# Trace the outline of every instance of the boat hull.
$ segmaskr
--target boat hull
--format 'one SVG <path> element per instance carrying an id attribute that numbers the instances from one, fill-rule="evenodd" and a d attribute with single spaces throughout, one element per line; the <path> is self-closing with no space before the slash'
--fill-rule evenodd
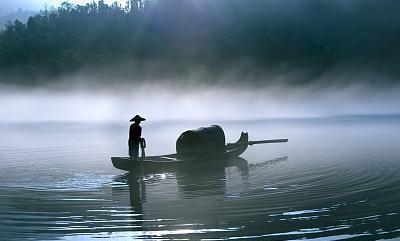
<path id="1" fill-rule="evenodd" d="M 227 144 L 224 152 L 220 153 L 212 154 L 204 156 L 194 156 L 189 158 L 187 157 L 184 159 L 180 158 L 177 154 L 173 154 L 157 156 L 149 156 L 144 158 L 144 160 L 138 158 L 138 162 L 133 160 L 128 157 L 111 157 L 112 163 L 114 167 L 122 170 L 134 172 L 138 171 L 142 171 L 146 168 L 146 172 L 168 172 L 173 171 L 180 167 L 185 166 L 192 165 L 195 163 L 211 163 L 220 162 L 223 160 L 228 160 L 239 156 L 247 149 L 248 145 L 245 144 L 241 145 L 235 145 Z M 241 136 L 236 143 L 243 143 L 248 141 L 248 135 L 249 134 L 242 132 Z"/>

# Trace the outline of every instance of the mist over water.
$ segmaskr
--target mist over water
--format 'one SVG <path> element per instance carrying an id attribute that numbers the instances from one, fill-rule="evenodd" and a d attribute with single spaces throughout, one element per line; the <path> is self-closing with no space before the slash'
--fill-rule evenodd
<path id="1" fill-rule="evenodd" d="M 366 115 L 399 114 L 398 107 L 400 103 L 400 88 L 396 86 L 379 88 L 367 85 L 333 86 L 305 86 L 293 87 L 281 85 L 259 86 L 250 86 L 244 87 L 232 85 L 198 86 L 188 87 L 184 86 L 160 84 L 127 84 L 117 88 L 109 87 L 92 89 L 88 88 L 51 89 L 47 88 L 24 89 L 7 87 L 0 90 L 0 105 L 2 109 L 0 116 L 1 122 L 58 121 L 91 121 L 100 122 L 109 121 L 126 122 L 132 115 L 139 113 L 147 117 L 150 121 L 157 120 L 247 120 L 258 119 L 298 117 L 318 117 L 342 115 Z"/>

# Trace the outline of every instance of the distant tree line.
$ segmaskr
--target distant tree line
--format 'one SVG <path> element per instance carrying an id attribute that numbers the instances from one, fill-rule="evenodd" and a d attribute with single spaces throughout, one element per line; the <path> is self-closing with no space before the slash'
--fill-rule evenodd
<path id="1" fill-rule="evenodd" d="M 16 20 L 4 28 L 0 34 L 0 82 L 16 81 L 5 76 L 19 76 L 25 83 L 34 82 L 39 79 L 56 77 L 76 72 L 86 68 L 106 70 L 130 61 L 137 63 L 147 61 L 154 61 L 165 64 L 167 74 L 188 70 L 196 66 L 203 66 L 211 72 L 223 71 L 226 67 L 242 61 L 260 68 L 283 65 L 324 71 L 340 63 L 353 63 L 367 64 L 376 68 L 383 66 L 395 71 L 399 70 L 397 58 L 400 54 L 400 20 L 397 13 L 400 6 L 400 1 L 386 1 L 384 5 L 372 0 L 355 0 L 348 9 L 341 9 L 341 1 L 334 2 L 309 0 L 302 1 L 214 0 L 131 0 L 124 6 L 117 3 L 107 5 L 102 0 L 84 5 L 75 5 L 64 2 L 60 7 L 47 9 L 34 16 L 30 17 L 26 23 Z"/>
<path id="2" fill-rule="evenodd" d="M 7 24 L 11 24 L 17 19 L 22 22 L 25 23 L 26 23 L 29 18 L 30 17 L 35 15 L 39 13 L 36 11 L 25 10 L 19 9 L 18 11 L 9 13 L 0 17 L 0 30 L 3 30 Z"/>

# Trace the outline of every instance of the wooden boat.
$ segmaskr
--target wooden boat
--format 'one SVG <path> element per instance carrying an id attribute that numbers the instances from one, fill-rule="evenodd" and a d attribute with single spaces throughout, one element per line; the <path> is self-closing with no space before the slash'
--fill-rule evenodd
<path id="1" fill-rule="evenodd" d="M 218 163 L 224 163 L 219 160 L 227 160 L 236 158 L 242 154 L 247 149 L 249 145 L 269 143 L 274 143 L 287 142 L 289 139 L 262 140 L 260 141 L 249 141 L 248 132 L 242 132 L 237 142 L 225 144 L 225 135 L 223 129 L 217 125 L 207 127 L 203 127 L 195 130 L 189 130 L 182 133 L 177 140 L 176 145 L 176 153 L 172 154 L 155 156 L 148 156 L 140 158 L 138 161 L 131 160 L 130 157 L 111 157 L 113 166 L 119 169 L 127 171 L 137 171 L 146 169 L 146 171 L 153 170 L 157 172 L 165 171 L 166 172 L 176 170 L 177 166 L 196 166 L 203 163 L 216 165 Z"/>
<path id="2" fill-rule="evenodd" d="M 245 152 L 249 144 L 248 139 L 248 133 L 242 132 L 240 137 L 237 142 L 233 143 L 229 143 L 225 146 L 225 150 L 222 152 L 214 153 L 210 153 L 206 155 L 186 157 L 184 158 L 177 154 L 173 154 L 154 156 L 147 156 L 142 160 L 141 158 L 137 161 L 131 160 L 130 157 L 111 157 L 112 163 L 114 167 L 122 170 L 129 171 L 136 171 L 141 170 L 145 167 L 147 171 L 154 170 L 161 171 L 161 170 L 166 172 L 174 170 L 178 167 L 189 163 L 194 164 L 192 163 L 215 161 L 223 159 L 231 159 L 240 156 L 244 152 Z"/>

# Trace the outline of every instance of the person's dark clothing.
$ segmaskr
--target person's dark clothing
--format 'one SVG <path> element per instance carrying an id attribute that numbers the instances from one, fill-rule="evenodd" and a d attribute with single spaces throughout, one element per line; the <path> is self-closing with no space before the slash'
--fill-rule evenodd
<path id="1" fill-rule="evenodd" d="M 139 148 L 140 140 L 130 140 L 128 141 L 129 149 L 129 155 L 131 159 L 136 160 L 138 159 L 139 153 Z"/>
<path id="2" fill-rule="evenodd" d="M 136 161 L 139 155 L 139 147 L 141 136 L 142 129 L 140 125 L 138 123 L 134 123 L 130 125 L 129 138 L 128 144 L 129 146 L 129 156 Z"/>
<path id="3" fill-rule="evenodd" d="M 138 124 L 137 123 L 133 123 L 132 125 L 131 123 L 129 134 L 129 140 L 140 140 L 142 131 L 142 127 Z"/>

